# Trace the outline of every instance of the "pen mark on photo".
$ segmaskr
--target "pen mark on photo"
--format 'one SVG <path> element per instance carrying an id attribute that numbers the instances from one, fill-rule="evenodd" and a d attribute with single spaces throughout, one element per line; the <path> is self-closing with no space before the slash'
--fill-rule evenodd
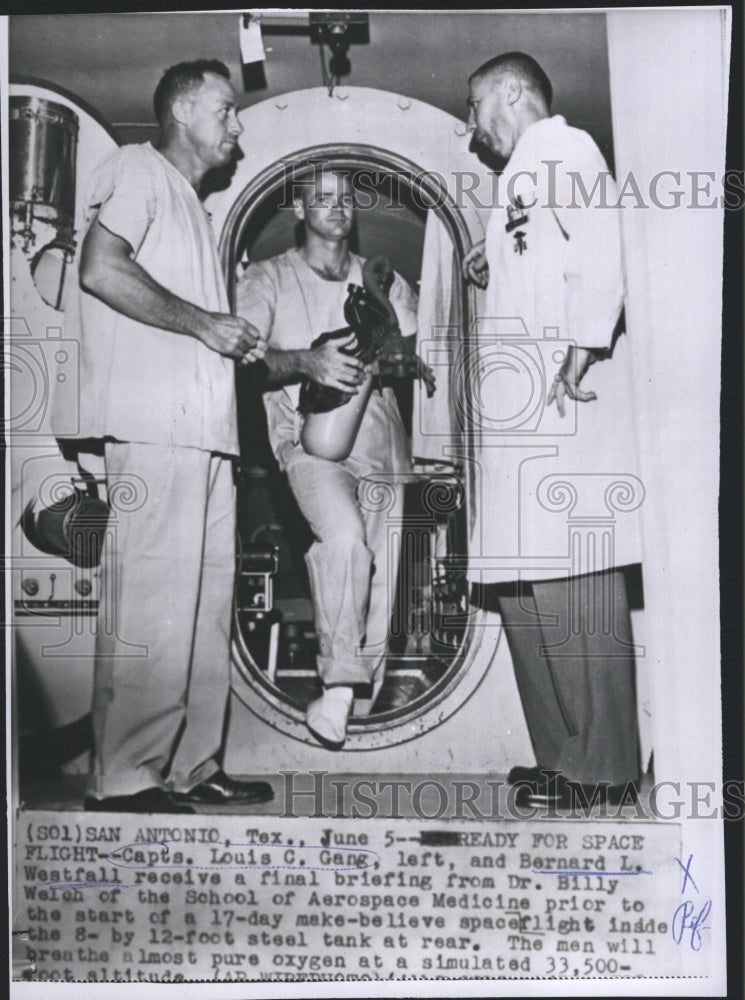
<path id="1" fill-rule="evenodd" d="M 624 876 L 651 875 L 654 873 L 650 870 L 616 871 L 601 871 L 581 869 L 549 870 L 543 870 L 531 869 L 532 873 L 544 875 L 575 876 L 584 875 L 607 876 Z"/>
<path id="2" fill-rule="evenodd" d="M 712 904 L 711 900 L 707 900 L 696 914 L 694 903 L 690 900 L 683 900 L 674 911 L 671 929 L 672 936 L 676 944 L 680 946 L 686 931 L 690 931 L 689 947 L 696 952 L 701 949 L 703 942 L 701 931 L 711 929 L 705 922 L 711 910 Z M 681 889 L 681 896 L 685 893 L 689 881 L 698 895 L 699 890 L 691 871 L 693 860 L 693 854 L 689 854 L 685 864 L 677 857 L 673 858 L 683 873 L 683 879 Z"/>
<path id="3" fill-rule="evenodd" d="M 45 888 L 60 890 L 93 888 L 98 889 L 105 889 L 112 888 L 119 889 L 131 887 L 129 885 L 119 882 L 104 882 L 88 881 L 74 882 L 54 881 L 40 882 Z"/>
<path id="4" fill-rule="evenodd" d="M 699 951 L 703 943 L 701 931 L 711 929 L 705 922 L 711 910 L 712 904 L 710 900 L 704 903 L 696 916 L 694 905 L 690 900 L 685 900 L 676 908 L 673 918 L 671 931 L 676 944 L 680 945 L 685 931 L 690 931 L 689 947 L 694 951 Z"/>
<path id="5" fill-rule="evenodd" d="M 693 859 L 693 854 L 690 854 L 685 865 L 676 857 L 674 859 L 683 872 L 683 883 L 681 889 L 681 895 L 685 892 L 687 884 L 690 881 L 697 894 L 699 891 L 697 885 L 690 871 Z"/>

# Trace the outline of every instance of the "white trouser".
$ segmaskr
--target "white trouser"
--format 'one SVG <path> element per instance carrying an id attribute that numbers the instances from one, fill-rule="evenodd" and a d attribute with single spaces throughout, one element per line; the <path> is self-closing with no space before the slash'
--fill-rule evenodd
<path id="1" fill-rule="evenodd" d="M 390 502 L 372 510 L 373 504 L 360 505 L 355 494 L 359 477 L 345 465 L 298 453 L 287 466 L 288 479 L 295 498 L 313 533 L 315 541 L 306 555 L 319 644 L 318 669 L 323 685 L 372 685 L 372 700 L 365 706 L 368 711 L 383 682 L 390 620 L 395 595 L 400 548 L 400 526 L 403 508 L 403 488 L 399 485 L 387 492 Z M 364 711 L 363 702 L 358 702 L 357 713 Z"/>
<path id="2" fill-rule="evenodd" d="M 107 485 L 112 511 L 102 562 L 102 599 L 97 638 L 93 703 L 94 763 L 88 791 L 98 797 L 133 794 L 148 787 L 168 785 L 178 791 L 187 791 L 217 771 L 229 690 L 231 614 L 235 555 L 235 498 L 231 459 L 197 449 L 130 443 L 106 442 L 105 455 Z"/>

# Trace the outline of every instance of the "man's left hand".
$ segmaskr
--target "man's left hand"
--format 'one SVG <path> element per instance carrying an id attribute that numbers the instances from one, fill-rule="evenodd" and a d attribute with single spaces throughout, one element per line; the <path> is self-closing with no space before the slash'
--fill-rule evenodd
<path id="1" fill-rule="evenodd" d="M 427 397 L 431 398 L 436 389 L 436 379 L 433 371 L 418 355 L 416 349 L 416 334 L 412 334 L 405 337 L 399 337 L 400 347 L 403 352 L 407 354 L 416 361 L 416 368 L 415 377 L 419 379 L 424 385 L 426 389 Z"/>
<path id="2" fill-rule="evenodd" d="M 591 391 L 585 391 L 580 388 L 580 383 L 590 365 L 596 360 L 592 351 L 570 345 L 567 354 L 559 372 L 555 377 L 547 398 L 547 406 L 556 401 L 560 417 L 565 417 L 565 397 L 582 402 L 589 402 L 597 399 L 597 395 Z"/>
<path id="3" fill-rule="evenodd" d="M 422 382 L 426 389 L 427 397 L 431 398 L 436 389 L 436 379 L 433 370 L 420 358 L 418 358 L 418 377 Z"/>
<path id="4" fill-rule="evenodd" d="M 489 269 L 485 251 L 485 240 L 481 240 L 472 247 L 465 256 L 462 263 L 462 270 L 463 276 L 466 280 L 471 282 L 481 289 L 486 289 L 489 281 Z"/>

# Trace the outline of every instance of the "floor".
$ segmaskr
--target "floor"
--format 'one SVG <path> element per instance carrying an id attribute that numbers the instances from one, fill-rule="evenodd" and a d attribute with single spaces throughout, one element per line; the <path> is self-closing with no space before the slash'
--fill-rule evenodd
<path id="1" fill-rule="evenodd" d="M 526 819 L 525 814 L 516 814 L 511 810 L 506 776 L 496 774 L 366 774 L 335 774 L 322 785 L 322 816 L 341 817 L 354 795 L 356 781 L 365 781 L 365 794 L 374 797 L 379 804 L 381 818 L 386 818 L 385 809 L 390 803 L 389 783 L 393 780 L 404 783 L 398 799 L 398 812 L 404 818 L 464 819 L 468 818 L 501 819 Z M 21 810 L 82 812 L 86 777 L 81 774 L 64 774 L 58 777 L 26 779 L 21 784 L 18 805 Z M 549 812 L 535 819 L 587 819 L 628 822 L 653 819 L 650 809 L 649 795 L 654 779 L 645 774 L 640 786 L 638 803 L 633 805 L 594 807 L 585 812 L 579 811 L 572 815 Z M 276 793 L 273 801 L 256 805 L 223 807 L 202 805 L 195 807 L 198 814 L 236 814 L 276 816 L 287 815 L 287 791 L 277 774 L 243 776 L 268 781 Z M 474 797 L 476 816 L 458 802 L 455 786 L 468 783 L 477 786 L 464 797 Z M 293 815 L 319 815 L 307 807 L 313 800 L 310 795 L 294 795 Z M 296 781 L 306 780 L 296 788 L 310 788 L 311 775 L 301 775 Z M 445 799 L 438 790 L 437 785 L 445 789 Z M 418 803 L 419 813 L 412 807 L 414 800 Z M 444 801 L 446 808 L 438 815 Z"/>

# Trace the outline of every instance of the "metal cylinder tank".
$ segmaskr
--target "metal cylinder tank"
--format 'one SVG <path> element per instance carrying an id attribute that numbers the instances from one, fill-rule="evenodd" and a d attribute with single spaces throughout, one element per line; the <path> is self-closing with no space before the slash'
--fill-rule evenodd
<path id="1" fill-rule="evenodd" d="M 71 109 L 56 102 L 33 96 L 11 96 L 9 115 L 9 195 L 12 212 L 26 211 L 29 205 L 33 205 L 33 217 L 64 227 L 72 227 L 75 208 L 75 181 L 77 140 L 79 127 L 78 117 Z"/>

